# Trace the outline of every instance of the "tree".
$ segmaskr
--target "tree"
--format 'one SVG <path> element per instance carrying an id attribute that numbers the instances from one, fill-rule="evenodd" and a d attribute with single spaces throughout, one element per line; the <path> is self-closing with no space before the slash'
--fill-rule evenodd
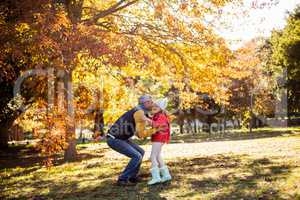
<path id="1" fill-rule="evenodd" d="M 124 101 L 124 94 L 131 89 L 127 85 L 128 76 L 136 80 L 133 90 L 143 92 L 143 85 L 147 84 L 149 77 L 158 82 L 159 87 L 167 89 L 173 86 L 179 90 L 180 106 L 187 107 L 193 104 L 197 92 L 207 93 L 213 97 L 216 102 L 227 102 L 229 95 L 223 85 L 229 84 L 231 75 L 237 70 L 229 65 L 231 54 L 223 39 L 214 34 L 212 27 L 204 22 L 206 15 L 219 16 L 219 8 L 232 1 L 226 0 L 218 1 L 212 0 L 202 3 L 195 1 L 147 1 L 127 0 L 98 2 L 90 0 L 42 1 L 6 1 L 1 7 L 1 21 L 4 25 L 4 31 L 0 31 L 3 38 L 1 60 L 5 67 L 1 69 L 5 76 L 5 80 L 10 80 L 11 87 L 20 74 L 29 69 L 39 69 L 52 68 L 56 76 L 50 80 L 50 85 L 54 85 L 55 97 L 52 106 L 46 104 L 46 89 L 49 82 L 46 78 L 28 80 L 29 86 L 36 82 L 41 88 L 41 93 L 35 91 L 36 87 L 28 87 L 22 91 L 30 91 L 28 98 L 23 99 L 23 103 L 42 101 L 41 106 L 54 109 L 48 111 L 48 117 L 43 118 L 47 125 L 61 131 L 61 138 L 68 144 L 59 146 L 66 147 L 65 160 L 72 160 L 76 157 L 75 138 L 75 113 L 72 98 L 72 83 L 77 80 L 74 71 L 84 63 L 93 61 L 100 73 L 108 83 L 103 90 L 104 110 L 103 117 L 110 121 L 118 115 L 112 112 L 111 106 L 119 106 L 118 112 L 130 104 Z M 8 73 L 10 69 L 19 70 L 19 74 L 12 76 Z M 59 91 L 63 91 L 62 103 L 58 102 Z M 6 96 L 10 98 L 3 105 L 15 99 L 14 95 Z M 61 124 L 56 120 L 58 115 L 61 120 L 66 124 Z M 65 112 L 61 112 L 58 105 L 63 105 Z M 13 94 L 11 89 L 6 94 Z M 51 131 L 47 135 L 51 138 Z M 5 116 L 3 121 L 8 122 Z"/>
<path id="2" fill-rule="evenodd" d="M 288 18 L 286 27 L 282 30 L 277 31 L 273 31 L 272 35 L 269 41 L 270 51 L 268 62 L 268 71 L 278 78 L 281 75 L 286 71 L 287 76 L 286 81 L 280 88 L 287 88 L 288 108 L 288 115 L 291 116 L 296 113 L 300 111 L 300 92 L 299 84 L 300 76 L 300 71 L 299 67 L 300 63 L 300 25 L 300 7 L 295 9 L 295 10 Z"/>
<path id="3" fill-rule="evenodd" d="M 275 109 L 273 106 L 275 102 L 274 91 L 276 85 L 276 81 L 272 75 L 268 73 L 265 67 L 268 54 L 264 51 L 268 49 L 262 46 L 264 45 L 265 39 L 261 38 L 256 38 L 247 43 L 241 48 L 236 51 L 234 59 L 232 61 L 232 65 L 238 67 L 242 73 L 237 73 L 238 77 L 234 77 L 234 78 L 230 87 L 230 92 L 231 96 L 229 102 L 225 107 L 226 108 L 226 112 L 232 115 L 242 116 L 243 120 L 243 126 L 247 126 L 251 129 L 257 125 L 254 123 L 259 116 L 269 116 L 274 115 Z"/>

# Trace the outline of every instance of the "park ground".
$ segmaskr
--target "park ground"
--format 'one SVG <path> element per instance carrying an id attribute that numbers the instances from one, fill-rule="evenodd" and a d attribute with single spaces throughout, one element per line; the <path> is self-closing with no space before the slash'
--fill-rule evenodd
<path id="1" fill-rule="evenodd" d="M 173 176 L 173 180 L 169 183 L 149 187 L 146 180 L 150 178 L 149 173 L 150 163 L 148 159 L 151 146 L 146 140 L 140 142 L 146 153 L 141 171 L 142 182 L 133 187 L 119 187 L 114 184 L 118 174 L 129 160 L 117 153 L 110 150 L 104 142 L 78 145 L 78 161 L 70 163 L 62 163 L 62 155 L 57 156 L 53 167 L 47 169 L 40 164 L 42 159 L 31 147 L 15 146 L 4 152 L 0 152 L 0 174 L 1 178 L 0 187 L 0 199 L 114 199 L 215 199 L 222 199 L 226 200 L 235 199 L 251 200 L 280 199 L 286 199 L 295 200 L 300 199 L 300 128 L 292 128 L 276 129 L 257 129 L 251 134 L 243 131 L 230 133 L 223 135 L 211 135 L 209 138 L 207 134 L 187 135 L 174 136 L 172 142 L 164 148 L 164 156 Z"/>

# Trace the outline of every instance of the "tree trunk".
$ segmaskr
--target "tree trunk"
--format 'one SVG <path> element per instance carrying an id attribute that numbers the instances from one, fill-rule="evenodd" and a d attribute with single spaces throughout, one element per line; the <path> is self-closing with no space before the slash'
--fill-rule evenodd
<path id="1" fill-rule="evenodd" d="M 211 130 L 212 120 L 212 116 L 210 115 L 208 115 L 207 118 L 208 129 L 209 133 L 209 137 L 211 137 Z"/>
<path id="2" fill-rule="evenodd" d="M 83 136 L 83 132 L 82 128 L 83 130 L 82 124 L 83 124 L 81 119 L 79 120 L 80 122 L 79 123 L 79 127 L 78 127 L 80 130 L 79 137 L 79 141 L 81 141 L 81 143 L 85 143 L 85 138 Z M 76 130 L 75 131 L 76 133 Z"/>
<path id="3" fill-rule="evenodd" d="M 67 109 L 68 117 L 70 118 L 70 122 L 67 123 L 67 138 L 68 146 L 66 150 L 65 149 L 64 160 L 67 161 L 72 161 L 76 160 L 77 155 L 76 144 L 77 143 L 76 138 L 75 129 L 76 131 L 75 124 L 75 118 L 73 104 L 73 99 L 72 78 L 72 70 L 68 71 L 66 69 L 65 74 L 64 84 L 65 86 L 65 93 L 64 91 Z M 73 27 L 75 30 L 77 25 L 80 20 L 81 20 L 83 4 L 83 0 L 68 0 L 64 2 L 64 3 L 68 16 L 71 21 L 73 25 Z"/>
<path id="4" fill-rule="evenodd" d="M 97 109 L 96 111 L 94 123 L 94 133 L 96 136 L 99 132 L 100 136 L 104 136 L 104 120 L 103 111 L 101 109 Z"/>
<path id="5" fill-rule="evenodd" d="M 194 133 L 197 134 L 198 133 L 198 129 L 197 122 L 198 121 L 194 120 Z"/>
<path id="6" fill-rule="evenodd" d="M 68 148 L 65 150 L 64 155 L 64 160 L 67 161 L 72 161 L 76 160 L 77 156 L 76 143 L 77 143 L 76 139 L 69 139 L 68 144 Z"/>
<path id="7" fill-rule="evenodd" d="M 98 91 L 96 95 L 96 100 L 97 102 L 95 110 L 94 127 L 94 135 L 97 136 L 100 134 L 100 136 L 104 136 L 104 111 L 102 106 L 101 99 L 103 102 L 103 93 L 102 95 L 101 91 Z"/>
<path id="8" fill-rule="evenodd" d="M 9 135 L 8 130 L 9 128 L 4 126 L 3 127 L 1 123 L 0 126 L 0 149 L 4 149 L 8 148 L 8 143 Z"/>
<path id="9" fill-rule="evenodd" d="M 180 130 L 180 134 L 183 134 L 184 132 L 183 127 L 183 123 L 181 123 L 179 124 Z"/>
<path id="10" fill-rule="evenodd" d="M 9 134 L 9 130 L 15 120 L 16 119 L 7 119 L 7 120 L 1 123 L 0 124 L 0 149 L 4 149 L 8 148 Z"/>
<path id="11" fill-rule="evenodd" d="M 72 161 L 76 160 L 77 154 L 76 146 L 77 140 L 76 142 L 75 125 L 75 121 L 73 104 L 73 100 L 72 81 L 72 73 L 70 72 L 66 72 L 64 80 L 64 86 L 65 90 L 64 91 L 64 95 L 65 105 L 67 109 L 67 113 L 69 120 L 67 121 L 66 136 L 67 141 L 68 145 L 67 149 L 65 151 L 64 156 L 64 160 L 67 161 Z"/>

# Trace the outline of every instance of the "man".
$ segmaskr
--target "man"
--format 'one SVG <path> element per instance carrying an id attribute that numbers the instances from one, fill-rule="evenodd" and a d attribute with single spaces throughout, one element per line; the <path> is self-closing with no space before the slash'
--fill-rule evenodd
<path id="1" fill-rule="evenodd" d="M 149 136 L 153 134 L 158 131 L 163 129 L 163 127 L 146 129 L 147 122 L 152 121 L 146 117 L 146 113 L 150 111 L 152 107 L 153 103 L 151 96 L 147 95 L 139 97 L 139 105 L 128 111 L 121 116 L 111 127 L 108 131 L 107 136 L 107 143 L 109 147 L 118 152 L 130 158 L 132 158 L 124 170 L 119 177 L 117 183 L 119 185 L 129 186 L 130 185 L 135 185 L 139 181 L 138 174 L 142 161 L 144 154 L 144 150 L 138 145 L 129 140 L 132 136 L 136 135 L 140 138 L 144 138 Z"/>

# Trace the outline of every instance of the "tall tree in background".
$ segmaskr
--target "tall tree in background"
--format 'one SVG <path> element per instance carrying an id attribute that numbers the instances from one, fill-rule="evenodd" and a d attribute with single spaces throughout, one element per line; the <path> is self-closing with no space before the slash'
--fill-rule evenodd
<path id="1" fill-rule="evenodd" d="M 293 13 L 291 13 L 287 21 L 287 25 L 283 30 L 279 31 L 274 31 L 269 42 L 271 49 L 269 63 L 269 69 L 270 73 L 277 75 L 283 74 L 286 69 L 287 77 L 286 83 L 282 86 L 287 89 L 288 107 L 288 112 L 289 116 L 300 112 L 300 56 L 300 7 L 297 7 Z"/>
<path id="2" fill-rule="evenodd" d="M 256 38 L 251 41 L 247 42 L 242 48 L 238 49 L 235 53 L 235 57 L 232 61 L 232 65 L 239 66 L 241 71 L 243 71 L 243 75 L 239 74 L 233 79 L 233 83 L 230 88 L 231 92 L 230 102 L 226 108 L 230 113 L 237 116 L 241 116 L 243 124 L 243 126 L 251 127 L 255 127 L 254 120 L 260 116 L 269 116 L 273 114 L 275 110 L 274 105 L 274 90 L 275 84 L 274 77 L 268 73 L 265 67 L 265 61 L 269 55 L 262 50 L 262 47 L 266 39 L 260 38 Z"/>
<path id="3" fill-rule="evenodd" d="M 1 6 L 1 64 L 5 67 L 1 68 L 1 86 L 9 83 L 10 87 L 3 87 L 4 95 L 1 111 L 1 123 L 6 123 L 8 128 L 13 120 L 19 115 L 12 90 L 15 80 L 24 72 L 29 69 L 40 69 L 53 68 L 56 77 L 50 82 L 44 77 L 29 79 L 28 85 L 24 84 L 24 91 L 28 91 L 28 96 L 20 100 L 25 104 L 30 104 L 39 98 L 46 102 L 48 85 L 54 85 L 55 99 L 53 107 L 59 114 L 51 114 L 43 120 L 48 122 L 57 119 L 66 119 L 64 126 L 60 122 L 48 124 L 51 137 L 60 134 L 50 132 L 57 127 L 65 131 L 63 139 L 68 145 L 62 145 L 65 149 L 65 160 L 72 160 L 76 157 L 75 126 L 75 116 L 72 98 L 72 85 L 74 81 L 74 70 L 83 63 L 90 60 L 95 60 L 95 64 L 99 69 L 102 76 L 106 70 L 106 79 L 111 80 L 116 78 L 116 82 L 110 82 L 104 91 L 107 101 L 114 99 L 111 103 L 104 104 L 108 112 L 104 116 L 112 119 L 112 114 L 109 105 L 123 105 L 117 100 L 124 101 L 124 96 L 127 77 L 138 77 L 142 80 L 152 79 L 159 82 L 161 86 L 167 88 L 174 87 L 178 89 L 182 107 L 187 107 L 197 100 L 197 92 L 207 93 L 214 98 L 216 102 L 226 102 L 230 95 L 226 87 L 231 81 L 230 76 L 236 72 L 236 67 L 228 65 L 232 55 L 222 38 L 217 36 L 210 25 L 205 22 L 206 15 L 218 16 L 222 7 L 231 1 L 224 0 L 220 1 L 211 0 L 200 3 L 196 1 L 139 1 L 135 0 L 129 1 L 124 0 L 116 1 L 71 0 L 61 1 L 34 1 L 30 0 L 20 1 L 12 1 L 6 0 Z M 118 94 L 112 95 L 112 91 L 117 87 L 111 84 L 116 83 L 120 88 Z M 7 110 L 16 113 L 14 118 L 7 119 Z M 52 139 L 41 140 L 46 144 L 50 143 Z M 140 86 L 144 84 L 137 83 L 135 87 L 143 90 Z M 1 130 L 0 135 L 4 136 L 7 131 Z M 7 144 L 7 140 L 3 139 L 3 146 Z M 44 102 L 39 105 L 50 107 Z M 63 96 L 61 103 L 57 100 Z M 63 90 L 63 95 L 58 92 Z M 58 107 L 63 105 L 64 109 Z M 16 106 L 8 106 L 12 104 Z"/>

